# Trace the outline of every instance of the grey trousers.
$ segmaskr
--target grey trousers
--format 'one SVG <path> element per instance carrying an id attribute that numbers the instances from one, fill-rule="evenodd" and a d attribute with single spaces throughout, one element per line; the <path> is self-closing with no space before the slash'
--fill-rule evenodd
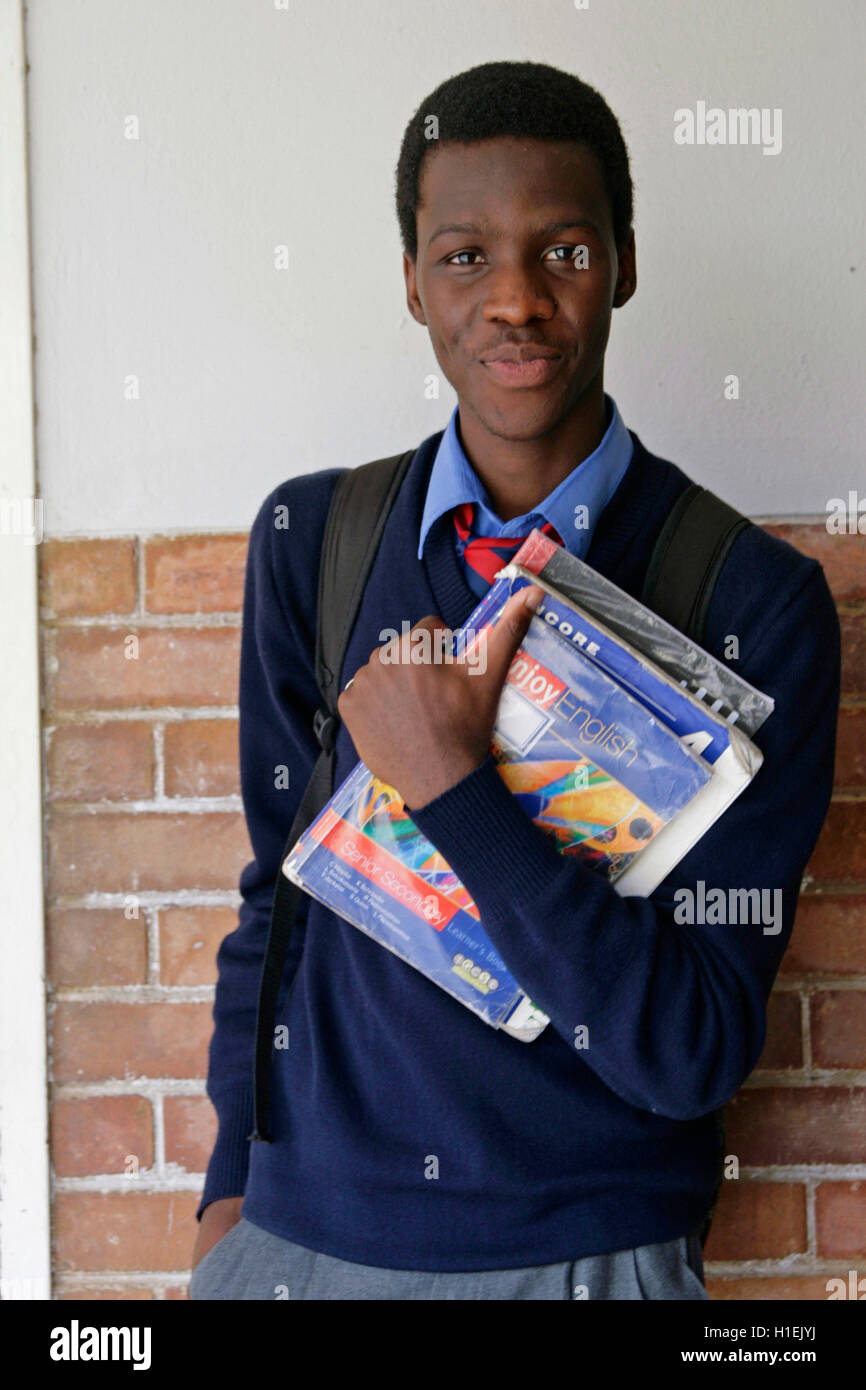
<path id="1" fill-rule="evenodd" d="M 610 1300 L 707 1300 L 699 1236 L 684 1236 L 668 1242 L 543 1266 L 475 1272 L 428 1272 L 379 1268 L 352 1263 L 307 1249 L 271 1233 L 242 1218 L 201 1260 L 190 1277 L 189 1296 L 191 1300 Z"/>

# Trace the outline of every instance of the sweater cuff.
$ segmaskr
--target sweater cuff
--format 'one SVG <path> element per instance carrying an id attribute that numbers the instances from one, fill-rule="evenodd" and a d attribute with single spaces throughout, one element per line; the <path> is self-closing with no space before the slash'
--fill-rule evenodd
<path id="1" fill-rule="evenodd" d="M 481 764 L 451 787 L 421 807 L 405 809 L 421 831 L 441 853 L 475 901 L 483 915 L 505 916 L 516 902 L 532 896 L 549 885 L 551 878 L 561 867 L 560 853 L 547 835 L 532 821 L 505 783 L 490 752 Z"/>
<path id="2" fill-rule="evenodd" d="M 251 1083 L 231 1088 L 211 1098 L 218 1115 L 219 1124 L 217 1138 L 207 1169 L 204 1188 L 196 1216 L 199 1221 L 206 1205 L 223 1198 L 243 1196 L 245 1190 L 250 1158 L 250 1136 L 254 1123 L 253 1089 Z"/>

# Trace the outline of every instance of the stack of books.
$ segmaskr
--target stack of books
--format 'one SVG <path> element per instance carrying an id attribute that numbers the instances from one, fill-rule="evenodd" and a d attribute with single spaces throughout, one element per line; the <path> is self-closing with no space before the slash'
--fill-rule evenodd
<path id="1" fill-rule="evenodd" d="M 545 595 L 509 668 L 493 729 L 491 752 L 503 781 L 530 817 L 564 854 L 574 854 L 590 869 L 606 876 L 620 895 L 648 896 L 752 780 L 763 759 L 751 737 L 773 710 L 772 700 L 601 575 L 535 529 L 453 639 L 452 659 L 478 662 L 485 627 L 496 624 L 509 597 L 518 588 L 537 583 Z M 550 1020 L 528 999 L 485 933 L 478 907 L 446 861 L 410 818 L 397 791 L 359 763 L 286 856 L 282 871 L 305 891 L 417 969 L 488 1023 L 527 1043 L 535 1040 Z"/>

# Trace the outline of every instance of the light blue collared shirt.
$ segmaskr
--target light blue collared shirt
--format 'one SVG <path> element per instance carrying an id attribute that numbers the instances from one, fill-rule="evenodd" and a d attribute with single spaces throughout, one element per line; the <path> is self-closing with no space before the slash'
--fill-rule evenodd
<path id="1" fill-rule="evenodd" d="M 458 410 L 455 406 L 438 448 L 431 471 L 420 530 L 418 558 L 422 556 L 427 535 L 435 520 L 462 503 L 475 503 L 472 536 L 513 537 L 527 535 L 531 529 L 547 521 L 554 526 L 569 551 L 582 559 L 588 549 L 598 519 L 624 476 L 632 458 L 633 442 L 612 398 L 605 393 L 605 402 L 612 414 L 607 430 L 597 448 L 574 468 L 534 510 L 503 523 L 494 510 L 490 497 L 467 457 L 461 444 L 457 428 Z M 455 541 L 462 569 L 471 587 L 480 593 L 479 576 L 465 564 L 463 557 L 464 543 L 455 535 Z"/>

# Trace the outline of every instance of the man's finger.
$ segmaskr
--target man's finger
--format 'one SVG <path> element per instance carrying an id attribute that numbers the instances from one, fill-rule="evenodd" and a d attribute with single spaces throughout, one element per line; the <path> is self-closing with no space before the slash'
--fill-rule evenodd
<path id="1" fill-rule="evenodd" d="M 442 617 L 432 614 L 424 617 L 414 624 L 410 631 L 420 628 L 425 628 L 432 631 L 438 628 L 448 629 Z"/>
<path id="2" fill-rule="evenodd" d="M 428 659 L 434 664 L 438 664 L 439 655 L 452 649 L 453 632 L 439 615 L 431 614 L 423 617 L 408 630 L 397 637 L 395 651 L 389 654 L 389 660 L 405 663 L 423 664 Z M 425 641 L 423 634 L 428 634 Z"/>
<path id="3" fill-rule="evenodd" d="M 536 585 L 530 585 L 517 591 L 510 596 L 495 626 L 486 628 L 483 635 L 486 645 L 486 661 L 487 679 L 498 688 L 504 683 L 508 668 L 529 627 L 534 611 L 544 598 L 544 590 Z"/>

